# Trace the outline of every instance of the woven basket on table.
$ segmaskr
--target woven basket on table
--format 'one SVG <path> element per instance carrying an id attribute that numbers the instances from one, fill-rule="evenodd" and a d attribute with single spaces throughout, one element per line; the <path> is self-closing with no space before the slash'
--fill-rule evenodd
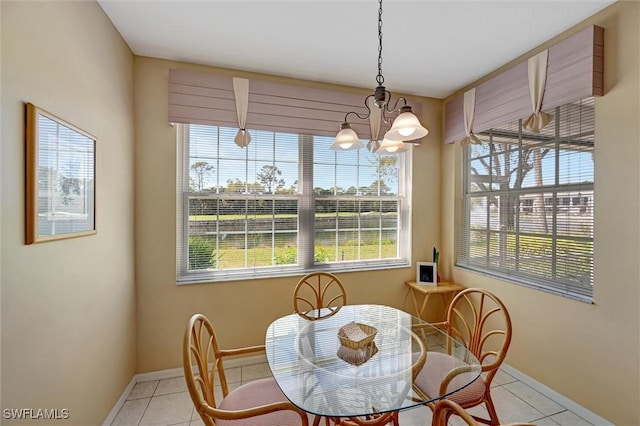
<path id="1" fill-rule="evenodd" d="M 366 336 L 358 340 L 352 340 L 347 336 L 343 327 L 339 329 L 338 335 L 341 345 L 342 345 L 351 349 L 360 349 L 370 344 L 374 339 L 377 333 L 377 328 L 365 324 L 359 323 L 352 323 L 358 326 L 365 335 Z M 348 326 L 352 324 L 348 324 Z"/>

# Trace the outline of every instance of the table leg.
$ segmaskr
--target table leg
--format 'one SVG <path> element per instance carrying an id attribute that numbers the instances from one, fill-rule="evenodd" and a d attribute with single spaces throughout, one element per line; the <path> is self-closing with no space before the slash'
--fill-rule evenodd
<path id="1" fill-rule="evenodd" d="M 429 298 L 430 294 L 428 293 L 424 294 L 424 299 L 419 309 L 418 304 L 418 299 L 416 296 L 416 290 L 412 288 L 411 291 L 412 298 L 414 306 L 416 316 L 424 320 L 424 312 L 426 308 Z"/>

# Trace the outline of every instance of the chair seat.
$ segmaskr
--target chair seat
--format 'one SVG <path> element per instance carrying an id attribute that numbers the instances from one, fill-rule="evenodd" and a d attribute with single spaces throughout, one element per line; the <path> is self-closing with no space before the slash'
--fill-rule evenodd
<path id="1" fill-rule="evenodd" d="M 460 360 L 447 354 L 436 352 L 427 352 L 427 357 L 425 365 L 416 378 L 415 384 L 424 392 L 431 397 L 439 395 L 440 384 L 449 372 L 454 368 L 460 366 Z M 474 403 L 483 399 L 486 387 L 481 375 L 467 386 L 447 396 L 447 398 L 463 406 L 467 404 Z M 459 387 L 470 380 L 470 376 L 474 376 L 478 373 L 467 372 L 469 373 L 462 373 L 451 380 L 446 391 L 451 391 Z"/>
<path id="2" fill-rule="evenodd" d="M 250 382 L 235 389 L 228 394 L 219 405 L 219 408 L 225 410 L 238 410 L 251 408 L 275 402 L 287 401 L 287 399 L 278 386 L 273 378 L 267 378 Z M 300 415 L 292 411 L 276 411 L 276 412 L 238 420 L 227 420 L 215 419 L 216 426 L 296 426 L 301 424 L 301 420 Z"/>

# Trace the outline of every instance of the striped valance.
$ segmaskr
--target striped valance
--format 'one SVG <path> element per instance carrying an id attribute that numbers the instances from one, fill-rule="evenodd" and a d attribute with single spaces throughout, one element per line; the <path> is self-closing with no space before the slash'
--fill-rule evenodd
<path id="1" fill-rule="evenodd" d="M 558 106 L 593 96 L 603 95 L 604 29 L 597 26 L 592 26 L 560 42 L 548 49 L 546 85 L 541 110 L 550 110 Z M 514 120 L 527 118 L 532 112 L 528 72 L 528 61 L 524 61 L 478 85 L 475 94 L 475 107 L 473 123 L 473 132 L 477 134 L 493 127 L 499 126 Z M 462 93 L 445 104 L 444 143 L 450 143 L 466 137 L 464 118 L 464 94 Z"/>
<path id="2" fill-rule="evenodd" d="M 353 110 L 363 116 L 367 111 L 364 105 L 365 95 L 320 88 L 254 79 L 249 79 L 249 97 L 246 124 L 246 129 L 266 130 L 334 137 L 337 133 L 346 113 Z M 176 69 L 171 69 L 169 76 L 169 122 L 178 123 L 214 125 L 238 127 L 238 119 L 233 84 L 233 76 Z M 368 120 L 350 123 L 361 139 L 370 139 L 371 132 Z M 419 103 L 411 102 L 415 114 L 420 116 L 422 107 Z"/>

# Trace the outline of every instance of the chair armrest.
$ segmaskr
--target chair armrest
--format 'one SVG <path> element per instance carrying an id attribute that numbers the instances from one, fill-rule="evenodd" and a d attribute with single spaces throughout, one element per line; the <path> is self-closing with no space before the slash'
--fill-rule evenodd
<path id="1" fill-rule="evenodd" d="M 220 355 L 221 357 L 225 356 L 229 356 L 240 355 L 265 351 L 265 345 L 258 345 L 254 346 L 232 349 L 220 350 Z"/>
<path id="2" fill-rule="evenodd" d="M 289 402 L 282 401 L 241 410 L 223 410 L 207 406 L 201 408 L 207 416 L 224 420 L 234 420 L 248 418 L 279 411 L 283 411 L 287 410 L 294 411 L 300 415 L 302 426 L 308 426 L 308 418 L 306 413 Z M 195 411 L 199 411 L 197 407 Z"/>
<path id="3" fill-rule="evenodd" d="M 450 382 L 457 376 L 463 373 L 475 371 L 478 367 L 477 366 L 469 365 L 464 365 L 451 369 L 442 381 L 440 385 L 440 395 L 444 395 L 447 393 L 447 389 Z"/>
<path id="4" fill-rule="evenodd" d="M 431 323 L 432 326 L 439 328 L 446 328 L 448 326 L 448 322 L 444 321 L 440 322 Z"/>

